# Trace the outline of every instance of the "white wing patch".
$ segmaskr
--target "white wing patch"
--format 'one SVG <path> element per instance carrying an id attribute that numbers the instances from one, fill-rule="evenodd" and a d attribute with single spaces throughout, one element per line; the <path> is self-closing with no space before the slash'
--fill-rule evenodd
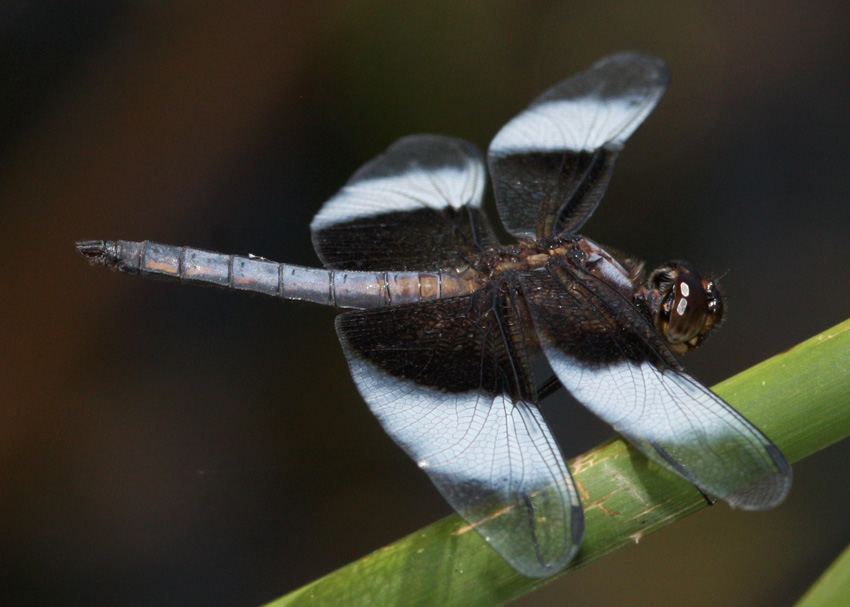
<path id="1" fill-rule="evenodd" d="M 504 126 L 492 141 L 489 153 L 500 156 L 515 153 L 568 151 L 579 153 L 583 151 L 590 152 L 605 145 L 621 147 L 656 105 L 657 99 L 647 99 L 645 94 L 605 99 L 593 94 L 577 98 L 547 102 L 531 107 Z"/>
<path id="2" fill-rule="evenodd" d="M 572 394 L 618 431 L 640 430 L 638 435 L 649 441 L 664 442 L 672 441 L 695 442 L 700 437 L 707 437 L 712 443 L 729 430 L 729 423 L 721 414 L 728 408 L 718 397 L 695 382 L 682 381 L 678 374 L 673 372 L 662 373 L 650 363 L 620 362 L 594 368 L 577 364 L 558 364 L 556 372 L 560 380 L 567 385 Z M 693 415 L 695 409 L 705 412 L 695 419 Z M 676 406 L 677 402 L 688 403 L 687 408 Z"/>
<path id="3" fill-rule="evenodd" d="M 346 186 L 325 204 L 310 224 L 313 231 L 360 218 L 394 212 L 404 212 L 427 208 L 441 211 L 450 208 L 459 209 L 466 205 L 480 207 L 486 180 L 483 164 L 471 160 L 462 168 L 453 166 L 433 169 L 412 168 L 404 173 L 359 181 Z"/>
<path id="4" fill-rule="evenodd" d="M 739 508 L 757 510 L 772 508 L 784 499 L 790 487 L 791 478 L 790 467 L 780 452 L 759 430 L 716 395 L 685 373 L 670 369 L 660 370 L 654 364 L 624 361 L 608 364 L 588 365 L 568 356 L 553 346 L 544 346 L 546 356 L 562 384 L 582 403 L 608 423 L 655 462 L 692 482 L 706 492 Z"/>
<path id="5" fill-rule="evenodd" d="M 387 432 L 428 475 L 453 508 L 489 542 L 495 550 L 519 572 L 531 577 L 543 577 L 559 571 L 571 560 L 580 545 L 583 532 L 583 517 L 579 498 L 568 469 L 546 424 L 536 407 L 522 402 L 515 403 L 503 395 L 490 396 L 478 390 L 455 394 L 427 388 L 388 375 L 355 354 L 341 337 L 353 376 L 360 392 Z"/>
<path id="6" fill-rule="evenodd" d="M 602 59 L 583 72 L 553 87 L 535 100 L 526 110 L 503 127 L 491 143 L 490 154 L 497 157 L 521 153 L 538 152 L 591 152 L 603 147 L 618 150 L 654 108 L 664 93 L 669 82 L 669 71 L 664 62 L 652 56 L 631 52 L 623 52 Z"/>
<path id="7" fill-rule="evenodd" d="M 491 396 L 478 392 L 452 394 L 417 386 L 374 371 L 365 371 L 355 378 L 362 391 L 371 395 L 372 410 L 385 427 L 391 427 L 393 437 L 408 450 L 419 466 L 427 472 L 455 476 L 460 482 L 471 481 L 487 484 L 506 499 L 521 485 L 544 486 L 567 472 L 563 463 L 550 456 L 557 448 L 538 412 L 524 403 L 514 404 L 503 395 Z"/>

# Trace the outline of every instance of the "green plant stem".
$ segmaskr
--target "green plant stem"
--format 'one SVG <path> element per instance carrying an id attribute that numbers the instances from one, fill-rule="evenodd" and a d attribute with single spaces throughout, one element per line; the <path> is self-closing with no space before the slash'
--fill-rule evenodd
<path id="1" fill-rule="evenodd" d="M 843 607 L 850 604 L 850 545 L 842 553 L 807 592 L 794 607 Z"/>
<path id="2" fill-rule="evenodd" d="M 457 515 L 445 518 L 270 603 L 274 607 L 306 605 L 341 606 L 367 605 L 446 606 L 488 606 L 504 604 L 552 580 L 527 579 L 515 572 Z M 715 386 L 714 390 L 766 433 L 793 463 L 850 435 L 850 324 L 849 320 Z M 654 465 L 619 439 L 609 441 L 569 463 L 584 502 L 587 532 L 581 551 L 567 570 L 587 563 L 706 506 L 704 499 L 691 485 Z"/>

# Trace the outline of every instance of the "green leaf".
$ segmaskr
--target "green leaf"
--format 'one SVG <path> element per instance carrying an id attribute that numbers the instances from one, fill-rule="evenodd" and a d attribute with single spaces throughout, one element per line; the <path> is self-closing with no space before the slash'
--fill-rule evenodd
<path id="1" fill-rule="evenodd" d="M 505 604 L 552 580 L 528 579 L 514 572 L 459 516 L 450 516 L 270 603 L 274 607 L 307 605 L 340 606 L 370 605 L 443 606 L 488 606 Z M 712 388 L 767 434 L 793 463 L 850 435 L 850 324 L 849 320 Z M 567 571 L 596 559 L 706 506 L 704 499 L 690 484 L 654 465 L 620 439 L 607 442 L 569 463 L 585 505 L 587 533 L 581 550 Z"/>
<path id="2" fill-rule="evenodd" d="M 842 553 L 807 592 L 794 607 L 843 607 L 850 604 L 850 545 Z"/>

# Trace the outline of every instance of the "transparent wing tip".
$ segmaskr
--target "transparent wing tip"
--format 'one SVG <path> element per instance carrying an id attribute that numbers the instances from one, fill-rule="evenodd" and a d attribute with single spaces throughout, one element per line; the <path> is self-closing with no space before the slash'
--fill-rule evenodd
<path id="1" fill-rule="evenodd" d="M 779 471 L 764 477 L 760 481 L 744 490 L 723 498 L 733 508 L 750 511 L 758 511 L 771 509 L 781 504 L 787 496 L 791 487 L 792 475 L 789 467 L 786 471 Z"/>
<path id="2" fill-rule="evenodd" d="M 516 543 L 514 538 L 500 540 L 487 534 L 488 529 L 477 528 L 484 538 L 505 561 L 517 572 L 529 578 L 545 578 L 558 574 L 566 568 L 576 555 L 580 548 L 584 537 L 585 524 L 583 508 L 577 504 L 573 504 L 566 513 L 567 519 L 559 521 L 546 521 L 550 524 L 544 528 L 531 524 L 532 538 L 530 542 Z"/>

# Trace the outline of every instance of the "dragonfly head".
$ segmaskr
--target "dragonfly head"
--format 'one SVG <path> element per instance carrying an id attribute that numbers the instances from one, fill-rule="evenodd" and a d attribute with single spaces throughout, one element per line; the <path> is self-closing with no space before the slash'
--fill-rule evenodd
<path id="1" fill-rule="evenodd" d="M 722 322 L 725 310 L 720 290 L 715 280 L 701 277 L 697 271 L 687 262 L 675 260 L 662 265 L 651 273 L 646 284 L 648 300 L 655 326 L 676 354 L 683 354 L 697 348 L 708 335 Z"/>

